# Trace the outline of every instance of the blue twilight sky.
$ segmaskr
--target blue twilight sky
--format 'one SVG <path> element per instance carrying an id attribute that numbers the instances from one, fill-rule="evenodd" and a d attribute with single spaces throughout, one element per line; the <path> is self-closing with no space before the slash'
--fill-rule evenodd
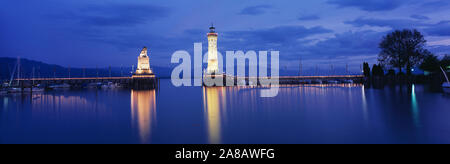
<path id="1" fill-rule="evenodd" d="M 393 29 L 416 28 L 425 34 L 430 51 L 440 55 L 450 52 L 450 0 L 325 0 L 305 1 L 256 0 L 101 0 L 1 0 L 0 5 L 0 57 L 22 57 L 65 66 L 82 67 L 130 66 L 136 63 L 136 58 L 144 45 L 150 48 L 151 65 L 169 66 L 171 54 L 177 50 L 187 50 L 192 53 L 194 42 L 204 42 L 204 51 L 207 51 L 206 34 L 212 21 L 219 32 L 219 51 L 234 50 L 280 50 L 280 67 L 293 70 L 297 70 L 300 57 L 305 69 L 330 64 L 343 67 L 348 63 L 351 70 L 358 70 L 363 60 L 375 64 L 378 51 L 378 47 L 381 37 Z"/>

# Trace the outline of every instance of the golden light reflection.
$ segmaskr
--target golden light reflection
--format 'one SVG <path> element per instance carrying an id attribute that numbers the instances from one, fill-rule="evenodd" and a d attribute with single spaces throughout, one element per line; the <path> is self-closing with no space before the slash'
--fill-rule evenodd
<path id="1" fill-rule="evenodd" d="M 327 103 L 322 103 L 332 101 L 328 98 L 331 97 L 344 96 L 343 93 L 351 93 L 354 88 L 358 88 L 362 87 L 362 84 L 358 84 L 306 84 L 278 85 L 279 89 L 279 92 L 277 96 L 282 98 L 283 104 L 316 104 L 320 106 L 325 106 L 322 108 L 326 108 Z M 261 111 L 260 106 L 264 106 L 264 109 L 296 110 L 293 108 L 279 108 L 280 98 L 260 98 L 260 89 L 268 89 L 268 86 L 236 86 L 234 87 L 224 87 L 228 95 L 234 95 L 227 98 L 228 109 L 240 108 L 252 110 L 256 110 Z M 348 98 L 350 98 L 350 94 L 347 94 Z M 266 111 L 271 112 L 272 110 Z M 224 117 L 222 115 L 222 120 Z M 223 123 L 226 119 L 222 121 Z"/>
<path id="2" fill-rule="evenodd" d="M 136 123 L 137 124 L 139 136 L 142 143 L 148 143 L 149 141 L 151 132 L 152 124 L 154 124 L 156 120 L 156 99 L 155 90 L 148 90 L 142 91 L 132 90 L 131 93 L 131 110 L 132 126 L 136 128 Z"/>
<path id="3" fill-rule="evenodd" d="M 221 142 L 221 116 L 223 115 L 222 110 L 226 109 L 226 91 L 224 87 L 204 87 L 203 90 L 203 97 L 205 114 L 206 120 L 208 127 L 208 135 L 209 143 L 214 144 L 220 144 Z"/>
<path id="4" fill-rule="evenodd" d="M 330 97 L 344 96 L 342 93 L 353 92 L 352 88 L 358 88 L 363 86 L 360 84 L 311 84 L 307 85 L 279 85 L 279 98 L 260 98 L 260 89 L 266 89 L 266 86 L 246 86 L 224 87 L 202 87 L 204 113 L 207 126 L 208 139 L 210 144 L 219 144 L 223 143 L 223 130 L 228 121 L 227 115 L 231 114 L 252 115 L 253 112 L 263 112 L 269 115 L 272 112 L 280 112 L 284 110 L 296 110 L 296 109 L 284 108 L 280 108 L 280 98 L 282 98 L 283 104 L 288 106 L 291 105 L 300 104 L 297 109 L 307 109 L 301 104 L 314 104 L 318 105 L 318 109 L 327 109 L 329 104 L 324 102 L 330 101 Z M 237 109 L 244 109 L 246 110 L 233 111 Z M 365 99 L 365 95 L 363 95 L 363 99 Z"/>
<path id="5" fill-rule="evenodd" d="M 95 118 L 93 117 L 101 118 L 110 117 L 111 113 L 107 105 L 103 103 L 99 103 L 96 97 L 89 99 L 85 96 L 70 96 L 63 94 L 45 94 L 33 94 L 31 97 L 32 104 L 31 108 L 33 117 L 45 117 L 57 119 L 62 120 L 70 118 L 75 114 L 79 114 L 86 118 Z M 50 112 L 51 114 L 46 113 Z"/>

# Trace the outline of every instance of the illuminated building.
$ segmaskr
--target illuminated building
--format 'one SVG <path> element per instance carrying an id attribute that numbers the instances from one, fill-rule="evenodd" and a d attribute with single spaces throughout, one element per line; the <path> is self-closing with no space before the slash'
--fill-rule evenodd
<path id="1" fill-rule="evenodd" d="M 138 58 L 138 62 L 137 67 L 135 74 L 133 74 L 133 77 L 153 77 L 154 75 L 151 69 L 150 68 L 149 58 L 147 54 L 147 49 L 148 48 L 144 47 L 141 52 Z"/>
<path id="2" fill-rule="evenodd" d="M 210 75 L 215 74 L 220 74 L 219 71 L 218 63 L 217 48 L 217 41 L 218 35 L 215 31 L 215 27 L 213 26 L 209 27 L 210 31 L 207 35 L 208 39 L 208 64 L 206 74 Z"/>

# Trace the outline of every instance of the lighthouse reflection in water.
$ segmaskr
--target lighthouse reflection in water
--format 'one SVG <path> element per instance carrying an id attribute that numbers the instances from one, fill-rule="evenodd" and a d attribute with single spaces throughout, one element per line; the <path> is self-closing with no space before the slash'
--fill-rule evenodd
<path id="1" fill-rule="evenodd" d="M 226 108 L 226 92 L 224 87 L 203 87 L 203 101 L 205 117 L 208 131 L 208 139 L 211 144 L 220 144 L 221 142 L 221 116 L 224 111 Z"/>

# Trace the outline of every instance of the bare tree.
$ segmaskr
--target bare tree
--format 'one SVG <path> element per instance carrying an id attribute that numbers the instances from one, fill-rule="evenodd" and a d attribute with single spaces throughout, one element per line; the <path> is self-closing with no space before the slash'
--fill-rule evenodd
<path id="1" fill-rule="evenodd" d="M 379 46 L 381 50 L 379 54 L 379 61 L 384 65 L 390 65 L 399 69 L 400 73 L 406 66 L 408 76 L 411 74 L 411 68 L 415 66 L 421 62 L 425 57 L 427 55 L 432 54 L 424 48 L 426 41 L 424 37 L 420 32 L 416 30 L 411 30 L 405 29 L 401 31 L 397 30 L 385 36 Z"/>

